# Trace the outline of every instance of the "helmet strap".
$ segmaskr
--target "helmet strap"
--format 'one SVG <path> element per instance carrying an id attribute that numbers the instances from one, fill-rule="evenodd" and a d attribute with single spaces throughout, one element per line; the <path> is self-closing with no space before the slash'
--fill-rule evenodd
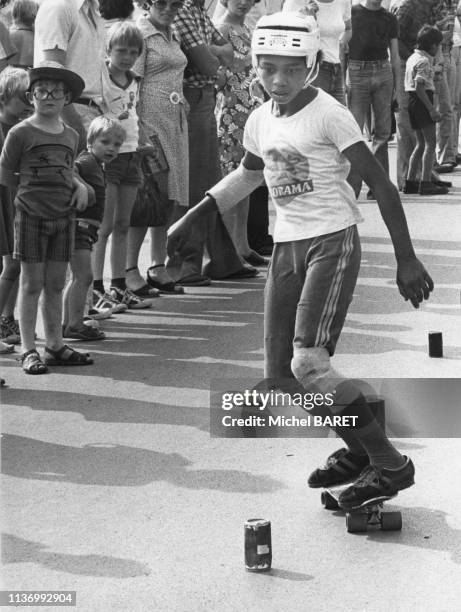
<path id="1" fill-rule="evenodd" d="M 312 66 L 308 75 L 306 78 L 303 88 L 304 89 L 305 89 L 314 81 L 315 81 L 318 75 L 319 71 L 319 62 L 315 61 L 314 65 Z"/>

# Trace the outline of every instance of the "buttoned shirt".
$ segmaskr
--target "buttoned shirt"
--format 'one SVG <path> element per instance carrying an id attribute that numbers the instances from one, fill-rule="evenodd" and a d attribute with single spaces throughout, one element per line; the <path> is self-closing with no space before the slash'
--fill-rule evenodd
<path id="1" fill-rule="evenodd" d="M 215 27 L 203 6 L 195 4 L 193 0 L 185 0 L 176 17 L 174 23 L 175 28 L 181 40 L 181 48 L 187 57 L 189 49 L 202 45 L 208 45 L 215 44 L 222 45 L 228 43 Z M 209 84 L 214 84 L 216 76 L 211 77 L 203 74 L 189 60 L 184 73 L 184 83 L 185 87 L 202 88 Z"/>
<path id="2" fill-rule="evenodd" d="M 423 83 L 426 90 L 434 91 L 434 58 L 432 57 L 425 51 L 417 48 L 407 61 L 406 66 L 405 79 L 404 81 L 405 91 L 416 91 L 417 83 Z"/>
<path id="3" fill-rule="evenodd" d="M 101 73 L 105 55 L 105 36 L 103 22 L 99 12 L 98 0 L 44 0 L 40 6 L 35 23 L 34 65 L 37 66 L 44 58 L 44 51 L 58 49 L 66 52 L 65 67 L 79 74 L 85 80 L 85 87 L 82 97 L 94 99 L 98 104 L 101 99 L 102 89 Z"/>

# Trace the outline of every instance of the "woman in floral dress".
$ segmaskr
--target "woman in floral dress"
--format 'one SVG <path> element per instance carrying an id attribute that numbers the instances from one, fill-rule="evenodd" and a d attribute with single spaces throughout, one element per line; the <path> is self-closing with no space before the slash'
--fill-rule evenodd
<path id="1" fill-rule="evenodd" d="M 177 211 L 177 207 L 188 209 L 188 129 L 186 113 L 186 102 L 183 95 L 183 75 L 187 60 L 181 49 L 172 24 L 182 3 L 180 0 L 145 0 L 138 3 L 146 12 L 136 22 L 144 37 L 144 49 L 133 69 L 142 77 L 138 110 L 140 127 L 147 136 L 158 138 L 168 163 L 168 198 L 171 204 L 170 221 L 181 214 Z M 165 293 L 183 293 L 183 289 L 172 280 L 165 267 L 167 225 L 151 228 L 151 265 L 147 271 L 147 283 Z M 144 282 L 137 267 L 138 257 L 147 229 L 146 227 L 131 227 L 129 233 L 127 265 L 127 283 L 130 289 L 142 286 Z"/>
<path id="2" fill-rule="evenodd" d="M 226 175 L 239 166 L 243 153 L 243 132 L 248 116 L 259 103 L 251 97 L 249 89 L 251 82 L 256 75 L 252 66 L 251 53 L 251 32 L 244 22 L 246 16 L 257 0 L 220 0 L 227 10 L 215 25 L 222 35 L 232 44 L 234 51 L 234 64 L 229 68 L 221 67 L 217 82 L 217 99 L 215 112 L 218 128 L 218 135 L 220 147 L 220 158 L 222 173 Z M 268 262 L 249 247 L 247 236 L 247 224 L 249 201 L 246 197 L 246 204 L 240 205 L 224 215 L 224 221 L 234 242 L 237 252 L 253 265 L 263 265 Z"/>

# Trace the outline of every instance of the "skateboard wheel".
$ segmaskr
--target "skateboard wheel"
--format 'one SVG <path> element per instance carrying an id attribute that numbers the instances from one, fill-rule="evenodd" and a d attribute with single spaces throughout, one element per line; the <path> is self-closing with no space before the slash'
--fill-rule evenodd
<path id="1" fill-rule="evenodd" d="M 401 512 L 386 512 L 381 514 L 381 527 L 383 531 L 398 531 L 402 529 L 402 517 Z"/>
<path id="2" fill-rule="evenodd" d="M 339 509 L 339 505 L 337 501 L 331 494 L 326 491 L 325 491 L 321 493 L 321 502 L 325 509 L 330 510 L 332 510 Z"/>
<path id="3" fill-rule="evenodd" d="M 367 531 L 368 522 L 368 518 L 366 514 L 356 514 L 346 513 L 346 525 L 348 533 L 358 533 Z"/>

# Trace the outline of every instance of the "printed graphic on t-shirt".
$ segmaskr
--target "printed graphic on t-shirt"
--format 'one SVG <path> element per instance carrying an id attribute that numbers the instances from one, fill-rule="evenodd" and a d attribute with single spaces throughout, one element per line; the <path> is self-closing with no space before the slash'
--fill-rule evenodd
<path id="1" fill-rule="evenodd" d="M 293 199 L 302 194 L 314 191 L 313 183 L 310 177 L 310 167 L 308 159 L 293 148 L 289 148 L 284 150 L 276 149 L 270 149 L 264 152 L 265 171 L 269 192 L 279 206 L 283 206 L 289 204 Z"/>
<path id="2" fill-rule="evenodd" d="M 115 98 L 111 101 L 111 108 L 113 109 L 114 115 L 118 113 L 117 119 L 121 121 L 128 119 L 130 115 L 129 111 L 134 107 L 135 99 L 135 92 L 130 90 L 129 95 L 129 100 L 125 105 L 125 101 L 122 96 Z"/>
<path id="3" fill-rule="evenodd" d="M 72 181 L 74 151 L 63 144 L 49 144 L 35 146 L 30 150 L 29 157 L 29 166 L 31 170 L 31 179 L 29 183 L 30 186 L 45 187 L 53 187 L 65 185 L 68 188 Z"/>

